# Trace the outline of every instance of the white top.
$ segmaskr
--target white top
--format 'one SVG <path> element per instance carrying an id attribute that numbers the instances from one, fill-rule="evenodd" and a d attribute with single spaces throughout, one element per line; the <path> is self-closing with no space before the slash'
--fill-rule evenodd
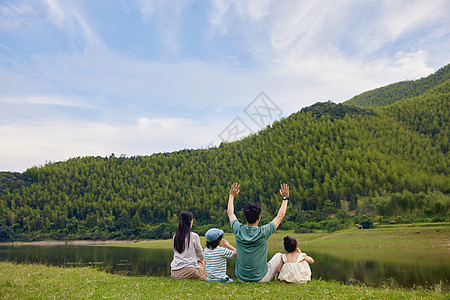
<path id="1" fill-rule="evenodd" d="M 284 263 L 282 267 L 277 279 L 289 282 L 300 283 L 305 283 L 311 279 L 311 271 L 308 263 L 303 259 L 307 256 L 305 253 L 301 253 L 297 259 L 297 261 L 293 263 L 287 262 L 285 253 L 281 256 Z"/>
<path id="2" fill-rule="evenodd" d="M 174 257 L 171 263 L 171 270 L 178 270 L 186 267 L 199 268 L 197 261 L 197 257 L 203 259 L 203 250 L 200 243 L 200 239 L 198 234 L 191 232 L 190 235 L 190 241 L 189 245 L 185 245 L 185 249 L 182 253 L 178 253 L 174 247 Z M 174 242 L 174 236 L 173 239 Z M 187 238 L 186 241 L 187 243 Z M 172 244 L 173 246 L 173 241 Z"/>
<path id="3" fill-rule="evenodd" d="M 204 252 L 204 256 L 206 264 L 206 270 L 207 276 L 206 280 L 211 281 L 218 281 L 223 280 L 227 278 L 226 271 L 227 264 L 226 262 L 226 258 L 231 258 L 234 256 L 235 252 L 226 248 L 219 246 L 213 249 L 205 248 Z"/>

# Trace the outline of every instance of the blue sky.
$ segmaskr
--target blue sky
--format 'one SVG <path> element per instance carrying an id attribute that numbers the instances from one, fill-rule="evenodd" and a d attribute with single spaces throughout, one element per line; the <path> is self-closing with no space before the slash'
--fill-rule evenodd
<path id="1" fill-rule="evenodd" d="M 318 101 L 342 102 L 364 91 L 402 80 L 411 80 L 426 76 L 449 63 L 450 45 L 450 2 L 446 0 L 420 1 L 268 1 L 144 1 L 110 1 L 2 0 L 0 7 L 0 170 L 23 171 L 30 167 L 80 156 L 141 155 L 192 148 L 205 148 L 255 132 L 277 119 L 287 116 Z"/>

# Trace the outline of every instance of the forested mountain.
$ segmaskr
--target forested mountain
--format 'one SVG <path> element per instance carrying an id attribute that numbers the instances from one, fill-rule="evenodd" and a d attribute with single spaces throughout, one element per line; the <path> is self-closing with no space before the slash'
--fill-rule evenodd
<path id="1" fill-rule="evenodd" d="M 241 209 L 248 200 L 260 202 L 263 208 L 263 223 L 272 219 L 280 206 L 279 184 L 285 182 L 290 186 L 290 204 L 283 228 L 313 228 L 309 221 L 321 221 L 332 226 L 326 215 L 356 209 L 362 214 L 377 216 L 449 219 L 450 205 L 450 171 L 448 167 L 449 152 L 450 80 L 430 79 L 431 76 L 445 77 L 446 66 L 435 74 L 414 83 L 415 90 L 409 95 L 402 83 L 388 86 L 390 95 L 402 94 L 402 100 L 392 105 L 368 111 L 345 104 L 319 103 L 274 123 L 258 133 L 233 143 L 222 143 L 218 148 L 191 150 L 132 157 L 81 157 L 31 168 L 23 173 L 0 172 L 0 239 L 87 238 L 138 238 L 170 237 L 177 223 L 176 216 L 181 210 L 191 210 L 194 214 L 198 233 L 209 226 L 223 226 L 227 224 L 226 209 L 229 188 L 232 182 L 241 183 L 241 192 L 236 198 L 236 214 L 241 218 Z"/>
<path id="2" fill-rule="evenodd" d="M 439 70 L 435 73 L 428 76 L 428 77 L 413 81 L 404 81 L 392 84 L 386 86 L 362 93 L 345 102 L 346 104 L 364 108 L 373 108 L 383 106 L 387 106 L 396 102 L 402 99 L 409 99 L 418 96 L 439 85 L 447 81 L 450 77 L 450 64 Z"/>

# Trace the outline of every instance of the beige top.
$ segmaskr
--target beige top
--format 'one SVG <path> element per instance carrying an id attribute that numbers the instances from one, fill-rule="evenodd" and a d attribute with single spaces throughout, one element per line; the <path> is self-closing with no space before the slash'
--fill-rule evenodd
<path id="1" fill-rule="evenodd" d="M 203 260 L 203 250 L 200 243 L 200 239 L 198 234 L 191 232 L 190 235 L 190 241 L 189 245 L 187 245 L 182 253 L 178 253 L 174 248 L 174 257 L 171 263 L 171 270 L 178 270 L 186 267 L 199 268 L 197 261 L 197 257 Z"/>
<path id="2" fill-rule="evenodd" d="M 298 257 L 296 262 L 291 263 L 287 262 L 285 253 L 281 256 L 284 263 L 282 267 L 277 279 L 289 282 L 300 283 L 305 283 L 311 280 L 311 271 L 308 263 L 304 260 L 307 255 L 305 253 L 301 253 Z"/>

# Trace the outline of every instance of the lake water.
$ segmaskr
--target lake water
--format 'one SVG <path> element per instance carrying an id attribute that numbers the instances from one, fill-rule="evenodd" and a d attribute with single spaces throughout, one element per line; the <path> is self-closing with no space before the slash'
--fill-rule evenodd
<path id="1" fill-rule="evenodd" d="M 307 253 L 315 259 L 316 263 L 311 266 L 313 278 L 319 278 L 338 281 L 349 284 L 364 284 L 368 286 L 380 286 L 386 284 L 391 284 L 402 287 L 411 287 L 418 285 L 430 287 L 441 282 L 447 287 L 450 276 L 450 253 L 448 249 L 404 249 L 386 250 L 349 249 L 331 250 L 327 252 L 310 249 Z M 0 247 L 0 261 L 32 263 L 40 263 L 67 267 L 86 266 L 93 266 L 107 272 L 129 275 L 170 276 L 170 265 L 173 255 L 173 250 L 144 249 L 120 247 L 88 246 L 76 246 L 69 245 L 65 246 L 38 247 L 32 246 Z M 234 259 L 228 261 L 228 275 L 234 279 Z M 274 254 L 269 252 L 269 259 Z"/>

